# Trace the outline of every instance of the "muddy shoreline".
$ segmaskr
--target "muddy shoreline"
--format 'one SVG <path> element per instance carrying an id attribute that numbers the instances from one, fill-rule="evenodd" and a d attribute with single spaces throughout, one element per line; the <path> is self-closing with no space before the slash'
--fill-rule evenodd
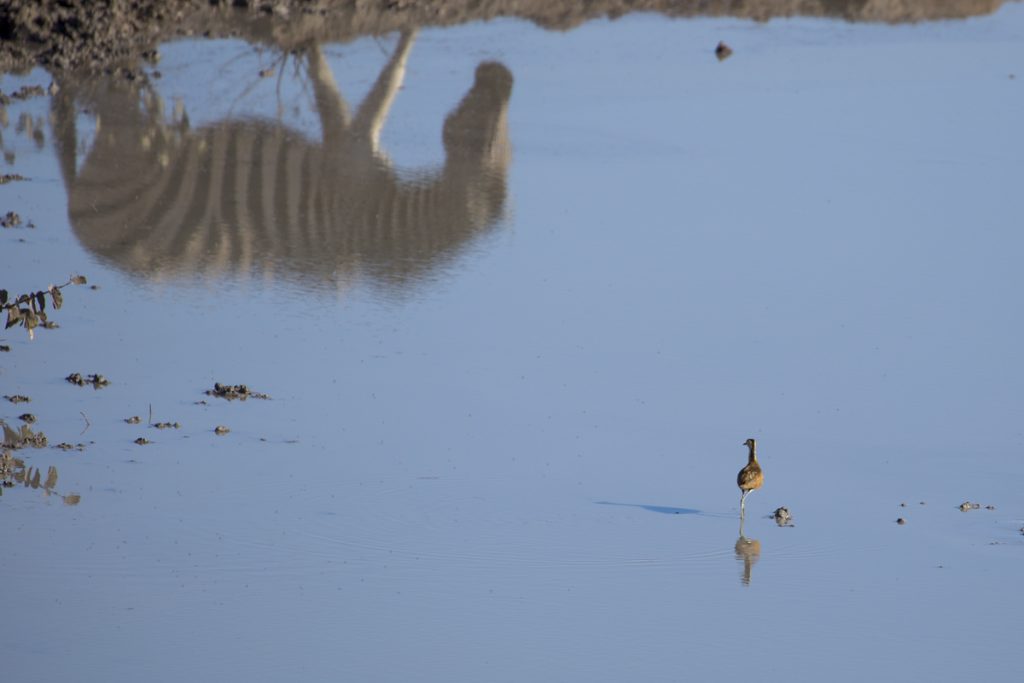
<path id="1" fill-rule="evenodd" d="M 615 18 L 634 12 L 656 12 L 675 17 L 696 16 L 745 18 L 760 21 L 790 16 L 831 17 L 854 21 L 900 23 L 990 14 L 1003 4 L 1003 0 L 691 0 L 595 0 L 591 2 L 534 0 L 103 0 L 5 0 L 0 3 L 0 71 L 21 71 L 39 65 L 55 70 L 103 70 L 145 58 L 155 59 L 158 44 L 176 37 L 199 35 L 211 37 L 244 36 L 293 50 L 311 41 L 342 41 L 422 26 L 445 26 L 504 17 L 518 17 L 553 30 L 566 30 L 592 19 L 604 17 Z"/>

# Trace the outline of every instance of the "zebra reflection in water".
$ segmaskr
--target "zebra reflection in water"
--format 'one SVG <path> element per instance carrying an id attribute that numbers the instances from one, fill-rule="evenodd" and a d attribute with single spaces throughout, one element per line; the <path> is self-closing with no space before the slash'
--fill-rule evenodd
<path id="1" fill-rule="evenodd" d="M 317 45 L 301 52 L 302 65 L 310 77 L 323 138 L 317 143 L 276 121 L 228 120 L 191 130 L 186 119 L 168 123 L 156 95 L 109 80 L 62 88 L 53 102 L 58 143 L 73 230 L 85 247 L 121 269 L 149 278 L 263 273 L 320 286 L 363 277 L 390 289 L 405 289 L 457 254 L 468 241 L 493 227 L 503 215 L 510 153 L 506 119 L 513 78 L 505 66 L 490 61 L 477 67 L 473 86 L 446 119 L 443 127 L 444 165 L 400 177 L 379 148 L 379 134 L 402 80 L 415 33 L 403 32 L 392 55 L 354 115 L 349 110 Z M 76 171 L 75 106 L 94 111 L 98 120 L 96 140 Z"/>

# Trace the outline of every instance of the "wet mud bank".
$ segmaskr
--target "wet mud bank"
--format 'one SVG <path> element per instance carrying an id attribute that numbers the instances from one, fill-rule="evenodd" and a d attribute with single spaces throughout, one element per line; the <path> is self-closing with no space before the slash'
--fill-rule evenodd
<path id="1" fill-rule="evenodd" d="M 820 0 L 749 0 L 741 3 L 728 0 L 599 0 L 590 2 L 527 0 L 111 0 L 7 0 L 0 4 L 0 71 L 17 71 L 41 64 L 54 69 L 105 69 L 141 58 L 156 61 L 159 42 L 181 36 L 201 35 L 211 37 L 242 36 L 250 40 L 259 39 L 286 48 L 297 48 L 312 41 L 343 40 L 424 26 L 447 26 L 502 17 L 520 17 L 549 29 L 564 30 L 599 17 L 616 18 L 634 12 L 657 12 L 672 17 L 726 16 L 765 21 L 775 17 L 818 16 L 858 21 L 901 22 L 968 17 L 995 12 L 1004 0 L 841 0 L 833 3 Z"/>

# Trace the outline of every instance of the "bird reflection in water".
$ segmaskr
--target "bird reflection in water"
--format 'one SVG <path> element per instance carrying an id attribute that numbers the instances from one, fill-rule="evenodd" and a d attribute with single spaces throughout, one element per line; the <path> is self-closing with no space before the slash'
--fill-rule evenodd
<path id="1" fill-rule="evenodd" d="M 739 537 L 736 542 L 734 548 L 736 559 L 743 561 L 743 572 L 741 580 L 744 585 L 750 585 L 753 566 L 757 563 L 761 553 L 761 544 L 759 540 L 747 538 L 744 534 L 743 527 L 743 518 L 741 517 L 739 529 Z"/>
<path id="2" fill-rule="evenodd" d="M 235 115 L 194 129 L 184 111 L 165 117 L 163 101 L 154 88 L 109 78 L 61 83 L 53 104 L 56 136 L 74 233 L 87 249 L 122 270 L 149 279 L 260 275 L 275 277 L 318 289 L 332 285 L 343 289 L 358 279 L 398 295 L 429 278 L 479 237 L 501 223 L 506 199 L 506 173 L 511 155 L 506 122 L 513 75 L 496 61 L 478 64 L 472 86 L 446 118 L 441 132 L 445 153 L 444 163 L 429 168 L 401 170 L 394 167 L 379 143 L 382 127 L 403 83 L 416 31 L 403 30 L 388 60 L 359 106 L 350 111 L 318 43 L 280 47 L 295 56 L 311 88 L 311 103 L 320 122 L 321 139 L 313 139 L 278 120 Z M 99 133 L 83 159 L 79 159 L 75 122 L 78 110 L 94 113 Z"/>

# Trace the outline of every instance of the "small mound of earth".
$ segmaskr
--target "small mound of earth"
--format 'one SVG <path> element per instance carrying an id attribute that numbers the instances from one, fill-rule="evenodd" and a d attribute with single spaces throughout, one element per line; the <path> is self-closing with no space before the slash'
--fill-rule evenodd
<path id="1" fill-rule="evenodd" d="M 969 501 L 965 501 L 958 506 L 958 509 L 963 512 L 971 510 L 978 509 L 982 508 L 990 510 L 994 510 L 996 509 L 994 505 L 983 505 L 979 503 Z"/>
<path id="2" fill-rule="evenodd" d="M 778 526 L 782 527 L 789 526 L 793 526 L 791 512 L 785 507 L 779 507 L 771 514 Z"/>
<path id="3" fill-rule="evenodd" d="M 245 384 L 233 385 L 227 385 L 219 383 L 215 383 L 214 389 L 205 391 L 206 395 L 224 398 L 228 400 L 245 400 L 249 398 L 260 399 L 265 400 L 271 398 L 268 394 L 252 391 Z"/>
<path id="4" fill-rule="evenodd" d="M 80 386 L 85 386 L 86 384 L 90 384 L 97 389 L 109 385 L 109 381 L 103 375 L 97 374 L 91 374 L 84 377 L 79 373 L 75 372 L 65 378 L 67 382 Z"/>

